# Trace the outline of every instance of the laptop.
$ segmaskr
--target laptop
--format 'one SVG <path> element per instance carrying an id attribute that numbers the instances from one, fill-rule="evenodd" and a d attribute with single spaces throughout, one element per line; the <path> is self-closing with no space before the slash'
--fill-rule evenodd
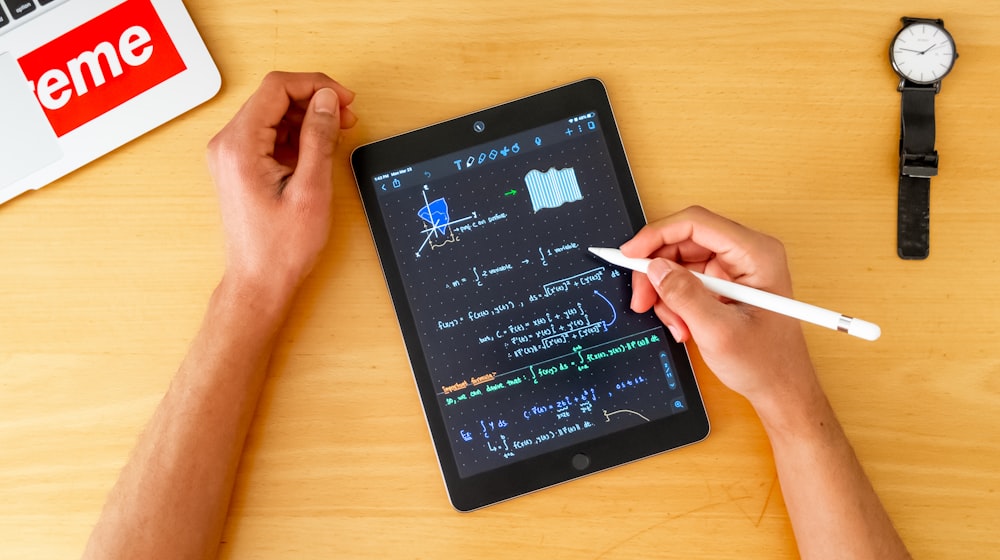
<path id="1" fill-rule="evenodd" d="M 215 96 L 221 85 L 220 75 L 181 0 L 0 0 L 0 203 L 46 185 Z"/>

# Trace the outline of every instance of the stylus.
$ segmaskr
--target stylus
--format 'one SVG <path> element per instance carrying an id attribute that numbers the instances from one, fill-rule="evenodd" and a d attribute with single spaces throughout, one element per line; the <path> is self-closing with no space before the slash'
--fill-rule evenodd
<path id="1" fill-rule="evenodd" d="M 691 271 L 709 290 L 719 295 L 820 326 L 852 335 L 870 341 L 878 340 L 882 332 L 878 325 L 819 307 L 732 282 Z M 645 273 L 651 260 L 644 258 L 632 258 L 624 256 L 619 249 L 590 247 L 589 251 L 606 261 L 612 264 Z"/>

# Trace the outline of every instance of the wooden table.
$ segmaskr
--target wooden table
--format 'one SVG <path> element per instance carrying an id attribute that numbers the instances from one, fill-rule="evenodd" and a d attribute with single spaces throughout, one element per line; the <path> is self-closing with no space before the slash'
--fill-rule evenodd
<path id="1" fill-rule="evenodd" d="M 822 380 L 880 496 L 916 558 L 1000 558 L 1000 295 L 1000 164 L 1000 7 L 976 1 L 679 2 L 366 2 L 190 0 L 188 6 L 223 74 L 224 87 L 216 99 L 56 183 L 0 207 L 0 552 L 4 558 L 62 558 L 78 556 L 111 486 L 184 354 L 221 270 L 221 230 L 213 188 L 204 163 L 204 146 L 271 69 L 326 71 L 355 90 L 361 123 L 340 144 L 334 234 L 282 337 L 242 463 L 221 556 L 225 558 L 782 558 L 796 553 L 766 437 L 747 402 L 722 386 L 693 354 L 714 432 L 702 443 L 469 514 L 453 512 L 446 498 L 395 321 L 347 162 L 356 145 L 590 75 L 601 77 L 608 86 L 647 215 L 653 218 L 699 203 L 785 240 L 799 298 L 881 323 L 883 338 L 871 344 L 807 325 L 806 334 Z M 937 100 L 940 175 L 932 182 L 931 257 L 925 261 L 902 261 L 895 254 L 899 96 L 886 51 L 902 15 L 943 17 L 962 55 Z"/>

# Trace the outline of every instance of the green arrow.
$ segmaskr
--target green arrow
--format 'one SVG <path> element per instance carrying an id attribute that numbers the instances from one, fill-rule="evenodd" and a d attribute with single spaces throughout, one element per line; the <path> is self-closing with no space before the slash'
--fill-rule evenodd
<path id="1" fill-rule="evenodd" d="M 511 196 L 516 195 L 517 191 L 515 189 L 511 189 L 511 190 L 503 194 L 506 196 Z"/>

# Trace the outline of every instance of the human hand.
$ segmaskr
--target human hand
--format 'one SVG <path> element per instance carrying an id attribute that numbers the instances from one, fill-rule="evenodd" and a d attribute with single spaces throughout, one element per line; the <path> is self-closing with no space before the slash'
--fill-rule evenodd
<path id="1" fill-rule="evenodd" d="M 331 211 L 333 155 L 341 130 L 352 127 L 357 119 L 348 107 L 355 94 L 324 74 L 271 72 L 235 116 L 210 142 L 208 148 L 209 168 L 217 187 L 226 239 L 226 277 L 254 291 L 266 290 L 280 297 L 290 297 L 312 269 L 329 236 Z"/>
<path id="2" fill-rule="evenodd" d="M 792 295 L 791 279 L 783 246 L 777 239 L 749 229 L 700 207 L 692 207 L 646 226 L 620 248 L 627 257 L 652 257 L 647 274 L 633 273 L 632 310 L 644 312 L 652 308 L 678 341 L 695 340 L 706 363 L 723 383 L 746 397 L 760 412 L 769 405 L 786 401 L 790 395 L 815 395 L 818 385 L 799 321 L 746 304 L 725 300 L 709 292 L 688 269 L 788 297 Z"/>

